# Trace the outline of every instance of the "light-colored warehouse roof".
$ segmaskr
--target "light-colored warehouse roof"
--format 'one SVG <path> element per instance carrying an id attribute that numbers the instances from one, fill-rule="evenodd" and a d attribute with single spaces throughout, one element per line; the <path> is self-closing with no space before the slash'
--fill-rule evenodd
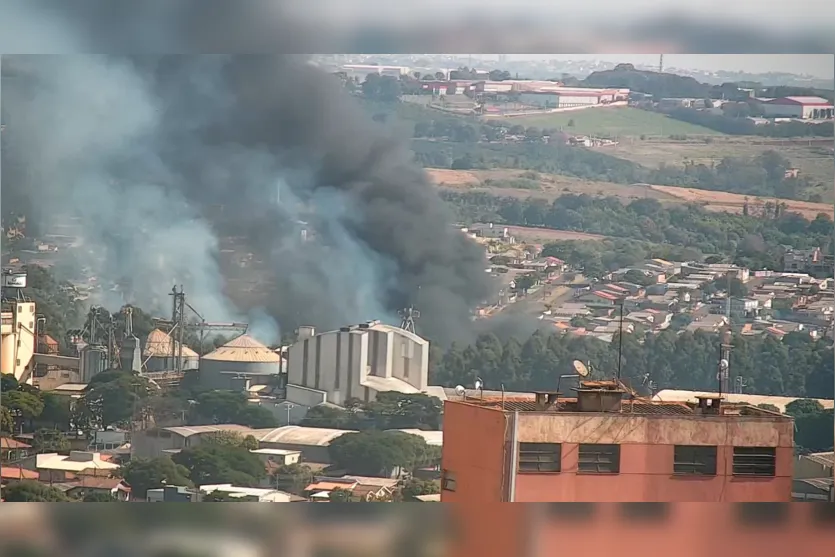
<path id="1" fill-rule="evenodd" d="M 755 406 L 762 404 L 770 404 L 778 408 L 781 412 L 785 412 L 785 406 L 794 401 L 800 399 L 793 397 L 771 396 L 727 393 L 723 393 L 722 396 L 727 402 L 734 403 L 746 403 Z M 707 396 L 716 395 L 716 392 L 705 392 L 678 390 L 669 389 L 660 391 L 652 398 L 655 400 L 669 402 L 697 402 L 696 396 Z M 822 405 L 824 409 L 832 409 L 835 405 L 835 401 L 828 399 L 815 399 Z"/>
<path id="2" fill-rule="evenodd" d="M 208 354 L 202 357 L 204 360 L 208 360 L 234 362 L 255 362 L 278 363 L 282 360 L 279 355 L 248 335 L 241 335 Z"/>
<path id="3" fill-rule="evenodd" d="M 167 427 L 162 429 L 183 437 L 188 437 L 195 435 L 218 432 L 235 432 L 244 435 L 254 434 L 255 431 L 246 426 L 235 424 L 220 424 L 216 425 L 182 426 Z"/>
<path id="4" fill-rule="evenodd" d="M 388 431 L 397 431 L 422 437 L 428 445 L 437 446 L 442 446 L 443 442 L 443 431 L 428 431 L 416 429 L 396 429 Z"/>
<path id="5" fill-rule="evenodd" d="M 169 335 L 158 329 L 154 329 L 148 335 L 143 353 L 143 358 L 154 357 L 172 357 L 172 343 L 179 354 L 179 343 L 171 338 Z M 184 345 L 182 347 L 182 354 L 184 358 L 196 358 L 200 356 L 194 350 Z"/>
<path id="6" fill-rule="evenodd" d="M 253 430 L 251 433 L 260 443 L 276 443 L 294 445 L 327 446 L 335 439 L 347 433 L 355 433 L 357 431 L 296 426 L 283 426 L 283 427 Z"/>

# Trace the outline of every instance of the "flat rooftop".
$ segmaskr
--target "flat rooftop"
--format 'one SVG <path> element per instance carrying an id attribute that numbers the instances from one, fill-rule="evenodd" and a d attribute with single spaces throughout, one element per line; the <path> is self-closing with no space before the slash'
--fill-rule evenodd
<path id="1" fill-rule="evenodd" d="M 481 398 L 477 396 L 448 400 L 447 402 L 486 407 L 507 412 L 546 413 L 560 413 L 640 415 L 645 416 L 653 415 L 707 417 L 756 417 L 770 419 L 792 419 L 786 416 L 746 404 L 738 404 L 723 402 L 721 406 L 722 414 L 718 416 L 714 414 L 701 414 L 698 410 L 698 405 L 694 403 L 653 401 L 648 398 L 623 398 L 620 412 L 581 411 L 576 397 L 560 397 L 556 402 L 545 407 L 538 405 L 533 395 L 524 397 L 516 396 L 502 398 L 493 396 Z"/>

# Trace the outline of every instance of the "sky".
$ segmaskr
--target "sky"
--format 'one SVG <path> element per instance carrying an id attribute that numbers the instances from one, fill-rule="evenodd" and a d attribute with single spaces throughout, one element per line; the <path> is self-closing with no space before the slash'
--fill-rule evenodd
<path id="1" fill-rule="evenodd" d="M 742 71 L 751 73 L 782 72 L 797 74 L 805 74 L 824 79 L 833 79 L 835 75 L 835 56 L 828 54 L 724 54 L 718 55 L 696 54 L 664 54 L 664 66 L 685 69 L 697 69 L 711 71 Z M 659 54 L 584 54 L 580 55 L 558 54 L 520 54 L 507 56 L 509 60 L 553 59 L 558 60 L 571 60 L 594 59 L 607 62 L 642 64 L 658 64 Z"/>

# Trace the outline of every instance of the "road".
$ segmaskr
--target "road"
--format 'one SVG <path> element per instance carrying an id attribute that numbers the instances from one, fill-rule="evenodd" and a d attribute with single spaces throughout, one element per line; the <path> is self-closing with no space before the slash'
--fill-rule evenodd
<path id="1" fill-rule="evenodd" d="M 552 284 L 546 284 L 538 291 L 518 301 L 503 308 L 499 312 L 510 315 L 526 314 L 535 315 L 539 315 L 546 310 L 548 305 L 554 307 L 558 306 L 572 298 L 574 289 L 573 284 L 579 284 L 585 282 L 585 278 L 581 275 L 577 274 L 571 282 L 567 284 L 561 281 L 561 278 L 556 279 Z"/>

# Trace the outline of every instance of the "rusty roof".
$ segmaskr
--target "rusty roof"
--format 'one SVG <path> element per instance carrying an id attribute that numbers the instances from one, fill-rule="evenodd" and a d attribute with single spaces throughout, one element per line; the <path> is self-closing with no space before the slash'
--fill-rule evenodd
<path id="1" fill-rule="evenodd" d="M 662 415 L 693 415 L 693 408 L 685 403 L 651 401 L 647 399 L 640 400 L 624 400 L 621 414 Z M 504 397 L 504 410 L 510 411 L 531 412 L 579 412 L 576 398 L 561 398 L 554 404 L 543 410 L 538 406 L 532 397 Z M 468 397 L 465 403 L 499 409 L 503 408 L 501 397 L 492 397 L 481 399 L 474 397 Z"/>

